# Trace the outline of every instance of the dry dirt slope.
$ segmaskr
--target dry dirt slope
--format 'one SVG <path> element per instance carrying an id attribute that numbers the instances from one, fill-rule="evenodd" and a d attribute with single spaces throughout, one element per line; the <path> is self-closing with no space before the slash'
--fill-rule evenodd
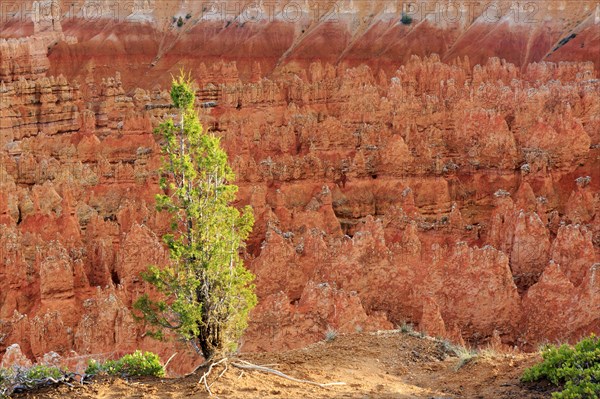
<path id="1" fill-rule="evenodd" d="M 303 385 L 274 376 L 257 372 L 243 373 L 231 367 L 213 387 L 213 392 L 220 398 L 440 398 L 510 398 L 529 399 L 550 397 L 550 393 L 544 386 L 520 384 L 519 378 L 524 369 L 539 360 L 537 355 L 480 355 L 458 368 L 460 359 L 448 351 L 445 343 L 428 338 L 421 338 L 394 331 L 369 334 L 355 334 L 340 336 L 332 342 L 321 342 L 304 349 L 278 353 L 244 355 L 243 358 L 257 364 L 266 364 L 299 378 L 322 382 L 344 381 L 347 385 L 324 388 Z M 111 399 L 134 398 L 204 398 L 208 396 L 198 383 L 199 375 L 186 378 L 169 380 L 147 379 L 133 381 L 115 380 L 104 380 L 90 386 L 70 388 L 62 387 L 22 396 L 29 398 L 97 398 Z M 221 369 L 213 373 L 214 378 L 220 373 Z"/>

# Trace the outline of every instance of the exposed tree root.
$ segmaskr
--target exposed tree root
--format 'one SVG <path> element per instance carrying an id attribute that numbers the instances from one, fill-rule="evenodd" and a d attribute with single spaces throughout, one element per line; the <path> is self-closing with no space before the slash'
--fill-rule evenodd
<path id="1" fill-rule="evenodd" d="M 184 377 L 188 377 L 192 376 L 196 374 L 202 369 L 210 365 L 212 361 L 208 360 L 210 361 L 205 361 L 194 369 L 194 370 L 184 375 Z"/>
<path id="2" fill-rule="evenodd" d="M 163 367 L 166 372 L 167 367 L 171 361 L 178 353 L 176 351 L 167 361 L 164 365 Z"/>
<path id="3" fill-rule="evenodd" d="M 217 377 L 217 381 L 220 378 L 227 372 L 228 368 L 228 364 L 226 361 L 225 366 L 224 370 L 219 374 L 219 376 Z"/>
<path id="4" fill-rule="evenodd" d="M 199 381 L 199 384 L 203 383 L 207 392 L 208 392 L 210 396 L 213 396 L 212 392 L 210 388 L 214 383 L 214 381 L 212 384 L 208 384 L 208 376 L 211 374 L 213 367 L 225 362 L 225 368 L 223 372 L 221 372 L 217 378 L 217 380 L 222 376 L 227 369 L 227 363 L 228 358 L 224 358 L 216 362 L 212 362 L 209 367 L 207 371 L 203 374 Z"/>
<path id="5" fill-rule="evenodd" d="M 204 385 L 204 387 L 210 396 L 215 396 L 212 392 L 211 387 L 227 372 L 230 365 L 241 370 L 238 379 L 242 378 L 246 371 L 257 371 L 272 374 L 285 379 L 298 383 L 311 385 L 323 388 L 346 385 L 345 382 L 320 383 L 313 381 L 295 378 L 275 369 L 268 367 L 265 365 L 257 365 L 244 360 L 238 359 L 230 361 L 228 358 L 224 358 L 218 361 L 209 363 L 207 371 L 203 373 L 198 383 Z M 214 367 L 219 365 L 224 364 L 224 368 L 213 382 L 209 384 L 208 379 L 213 370 Z M 206 363 L 199 367 L 206 367 Z"/>
<path id="6" fill-rule="evenodd" d="M 346 385 L 346 383 L 342 382 L 320 383 L 308 380 L 300 379 L 290 376 L 279 371 L 265 366 L 256 365 L 243 360 L 238 360 L 238 362 L 231 362 L 232 366 L 244 370 L 253 370 L 272 374 L 298 383 L 307 384 L 324 388 L 334 386 L 339 386 Z"/>

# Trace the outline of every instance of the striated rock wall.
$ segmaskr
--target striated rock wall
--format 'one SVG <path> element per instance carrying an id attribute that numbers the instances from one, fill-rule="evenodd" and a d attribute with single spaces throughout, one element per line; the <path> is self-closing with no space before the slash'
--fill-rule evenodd
<path id="1" fill-rule="evenodd" d="M 267 2 L 224 0 L 206 2 L 171 0 L 138 0 L 126 2 L 114 0 L 57 0 L 49 1 L 8 0 L 0 14 L 1 37 L 23 37 L 38 31 L 61 30 L 80 42 L 73 46 L 59 44 L 50 50 L 51 74 L 80 79 L 90 71 L 99 77 L 113 76 L 116 69 L 122 72 L 125 85 L 151 89 L 157 83 L 168 84 L 170 74 L 185 66 L 201 76 L 200 64 L 235 60 L 241 77 L 248 81 L 260 70 L 264 74 L 285 74 L 287 68 L 298 74 L 316 60 L 347 68 L 367 64 L 375 71 L 394 73 L 398 65 L 407 62 L 412 55 L 427 56 L 437 52 L 445 63 L 468 56 L 472 65 L 486 63 L 491 56 L 505 59 L 515 65 L 515 71 L 535 62 L 546 61 L 591 61 L 599 68 L 600 36 L 600 7 L 596 0 L 567 1 L 491 2 L 466 1 L 458 3 L 444 0 L 406 1 L 372 0 L 305 1 L 291 0 Z M 176 23 L 181 16 L 182 27 Z"/>
<path id="2" fill-rule="evenodd" d="M 0 59 L 3 61 L 0 64 L 0 79 L 3 81 L 10 81 L 17 80 L 21 77 L 26 78 L 37 78 L 44 75 L 50 69 L 50 64 L 47 55 L 47 50 L 45 40 L 37 37 L 31 37 L 26 39 L 0 39 Z"/>
<path id="3" fill-rule="evenodd" d="M 530 350 L 546 340 L 573 340 L 600 328 L 597 269 L 600 261 L 600 83 L 594 62 L 531 63 L 521 68 L 495 57 L 473 67 L 470 58 L 460 57 L 448 62 L 435 54 L 427 57 L 411 56 L 390 70 L 313 61 L 304 68 L 289 64 L 279 73 L 265 73 L 261 62 L 253 63 L 250 77 L 239 71 L 237 62 L 197 63 L 198 102 L 216 101 L 217 107 L 200 111 L 204 127 L 221 136 L 239 180 L 240 202 L 253 205 L 257 221 L 244 258 L 255 275 L 260 301 L 244 339 L 242 350 L 273 350 L 296 347 L 322 339 L 328 327 L 342 332 L 387 328 L 411 322 L 428 333 L 474 344 L 498 343 Z M 93 39 L 59 42 L 45 59 L 30 53 L 24 65 L 50 64 L 50 70 L 14 70 L 0 80 L 0 349 L 19 361 L 53 358 L 51 351 L 77 362 L 89 355 L 109 356 L 139 348 L 155 350 L 167 359 L 174 351 L 172 343 L 162 344 L 147 338 L 129 310 L 134 297 L 150 289 L 138 276 L 149 264 L 163 265 L 169 260 L 159 237 L 167 231 L 168 219 L 154 210 L 154 196 L 158 191 L 159 147 L 151 128 L 170 114 L 168 94 L 149 77 L 138 85 L 131 84 L 132 72 L 115 61 L 110 78 L 89 67 L 75 73 L 59 62 L 54 51 L 88 54 Z M 179 349 L 176 373 L 191 366 L 191 354 Z M 25 47 L 37 42 L 44 31 L 18 42 Z M 64 67 L 67 77 L 48 75 Z"/>

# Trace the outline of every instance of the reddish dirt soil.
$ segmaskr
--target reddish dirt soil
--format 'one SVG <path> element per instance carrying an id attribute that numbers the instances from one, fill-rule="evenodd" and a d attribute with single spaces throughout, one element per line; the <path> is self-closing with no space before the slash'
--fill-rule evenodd
<path id="1" fill-rule="evenodd" d="M 303 349 L 276 353 L 243 355 L 242 358 L 255 364 L 267 365 L 294 377 L 323 383 L 344 381 L 346 385 L 323 388 L 294 382 L 272 375 L 253 371 L 243 372 L 231 366 L 212 387 L 213 393 L 220 398 L 444 398 L 507 398 L 531 399 L 548 397 L 550 392 L 546 386 L 522 384 L 519 379 L 525 369 L 540 360 L 537 354 L 504 354 L 484 351 L 461 366 L 461 360 L 441 341 L 430 338 L 422 338 L 394 331 L 342 335 L 331 342 L 320 342 Z M 201 373 L 178 379 L 142 379 L 126 381 L 121 379 L 105 379 L 88 386 L 71 388 L 64 386 L 19 396 L 19 398 L 99 398 L 103 399 L 132 398 L 204 398 L 209 396 L 198 382 Z M 224 369 L 219 366 L 214 368 L 209 379 L 211 384 Z"/>

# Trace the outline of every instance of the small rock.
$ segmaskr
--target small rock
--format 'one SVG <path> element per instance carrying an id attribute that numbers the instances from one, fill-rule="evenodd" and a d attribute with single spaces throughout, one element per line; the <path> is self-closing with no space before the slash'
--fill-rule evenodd
<path id="1" fill-rule="evenodd" d="M 22 367 L 24 368 L 31 367 L 32 363 L 22 352 L 19 344 L 12 344 L 7 348 L 0 364 L 0 368 Z"/>

